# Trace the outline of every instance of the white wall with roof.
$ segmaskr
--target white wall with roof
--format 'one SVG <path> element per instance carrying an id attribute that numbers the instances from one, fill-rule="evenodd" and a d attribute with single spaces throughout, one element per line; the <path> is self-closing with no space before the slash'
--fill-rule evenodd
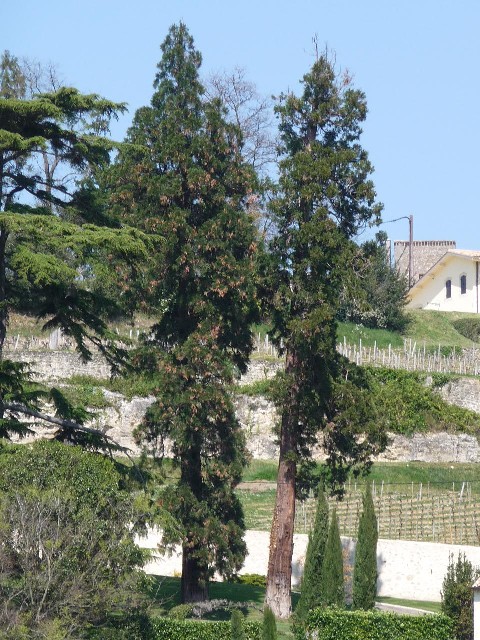
<path id="1" fill-rule="evenodd" d="M 416 309 L 426 309 L 442 311 L 454 311 L 474 313 L 478 313 L 480 304 L 477 277 L 477 264 L 476 260 L 458 255 L 446 254 L 412 289 L 409 295 L 410 299 L 406 307 Z M 461 276 L 466 276 L 466 293 L 461 293 Z M 451 283 L 451 297 L 447 299 L 447 289 L 446 284 L 449 279 Z"/>

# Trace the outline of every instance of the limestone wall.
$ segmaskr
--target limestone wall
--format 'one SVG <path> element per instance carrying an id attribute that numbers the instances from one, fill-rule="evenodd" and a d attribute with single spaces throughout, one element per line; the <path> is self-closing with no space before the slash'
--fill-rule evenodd
<path id="1" fill-rule="evenodd" d="M 87 375 L 99 379 L 108 379 L 111 374 L 110 368 L 103 357 L 95 353 L 91 361 L 84 363 L 76 352 L 67 350 L 61 351 L 53 351 L 49 350 L 41 351 L 34 351 L 14 350 L 6 353 L 7 357 L 15 361 L 27 363 L 31 365 L 31 370 L 35 379 L 40 381 L 49 382 L 61 382 L 75 375 Z"/>
<path id="2" fill-rule="evenodd" d="M 386 461 L 465 462 L 480 462 L 480 447 L 476 437 L 463 434 L 433 433 L 428 434 L 418 433 L 411 437 L 391 434 L 389 447 L 379 459 Z M 273 430 L 278 418 L 273 404 L 263 397 L 239 395 L 236 399 L 237 416 L 247 435 L 247 445 L 253 457 L 261 459 L 276 459 L 278 451 Z M 8 355 L 19 361 L 30 362 L 37 378 L 49 383 L 62 384 L 74 374 L 89 375 L 99 379 L 109 378 L 109 368 L 100 356 L 94 356 L 91 362 L 84 364 L 73 351 L 57 351 L 35 352 L 14 351 Z M 139 424 L 148 406 L 153 402 L 153 398 L 135 398 L 128 400 L 120 394 L 103 391 L 110 406 L 97 412 L 97 416 L 89 425 L 103 430 L 120 444 L 129 448 L 135 453 L 139 452 L 132 438 L 133 429 Z M 441 390 L 442 397 L 448 402 L 480 413 L 480 380 L 476 378 L 460 378 L 445 385 Z M 272 377 L 282 365 L 280 361 L 265 361 L 253 359 L 247 373 L 240 380 L 241 385 Z M 322 452 L 320 447 L 316 452 L 315 458 L 322 459 Z M 48 434 L 50 430 L 44 429 L 41 434 Z"/>

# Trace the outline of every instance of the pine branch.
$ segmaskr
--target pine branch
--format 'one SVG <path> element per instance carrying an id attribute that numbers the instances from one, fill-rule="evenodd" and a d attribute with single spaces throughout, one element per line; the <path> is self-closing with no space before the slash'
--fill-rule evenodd
<path id="1" fill-rule="evenodd" d="M 97 429 L 91 428 L 70 420 L 50 415 L 28 407 L 19 403 L 5 403 L 4 408 L 15 413 L 20 413 L 58 425 L 71 431 L 75 431 L 95 436 L 105 441 L 108 448 L 113 448 L 124 453 L 128 456 L 128 449 L 119 444 L 109 436 Z"/>

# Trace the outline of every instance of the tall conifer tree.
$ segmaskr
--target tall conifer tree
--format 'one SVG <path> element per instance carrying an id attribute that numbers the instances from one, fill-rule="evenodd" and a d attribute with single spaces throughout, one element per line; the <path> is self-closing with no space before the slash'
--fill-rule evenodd
<path id="1" fill-rule="evenodd" d="M 319 430 L 323 432 L 323 442 L 334 477 L 343 481 L 348 466 L 368 464 L 369 455 L 385 445 L 385 439 L 373 421 L 373 409 L 369 402 L 365 376 L 338 356 L 336 349 L 336 317 L 340 292 L 348 272 L 352 238 L 360 227 L 378 219 L 382 206 L 375 203 L 375 189 L 369 177 L 372 170 L 367 154 L 358 143 L 366 110 L 365 94 L 352 88 L 348 75 L 338 76 L 328 55 L 319 55 L 311 70 L 303 79 L 304 90 L 301 96 L 290 94 L 281 96 L 277 111 L 282 142 L 277 196 L 272 203 L 277 232 L 271 246 L 272 338 L 285 354 L 285 372 L 279 378 L 276 402 L 280 412 L 279 439 L 280 450 L 276 502 L 271 532 L 266 601 L 277 617 L 287 618 L 291 610 L 290 594 L 296 483 L 299 466 L 308 459 Z"/>
<path id="2" fill-rule="evenodd" d="M 313 531 L 310 531 L 301 588 L 301 595 L 294 613 L 301 619 L 305 618 L 309 610 L 322 604 L 322 587 L 321 576 L 326 544 L 328 535 L 329 511 L 322 481 L 318 489 L 318 493 L 315 518 Z"/>
<path id="3" fill-rule="evenodd" d="M 241 138 L 238 130 L 225 121 L 223 108 L 218 100 L 206 100 L 199 76 L 201 58 L 184 23 L 172 26 L 161 48 L 163 54 L 158 66 L 151 105 L 138 110 L 128 136 L 129 147 L 121 154 L 115 172 L 114 202 L 126 220 L 163 239 L 162 249 L 154 256 L 146 285 L 149 295 L 146 303 L 158 319 L 133 364 L 155 381 L 156 400 L 138 431 L 138 437 L 155 456 L 163 457 L 165 440 L 171 440 L 173 457 L 181 472 L 178 484 L 164 491 L 161 498 L 179 525 L 164 528 L 164 543 L 182 542 L 182 601 L 187 602 L 208 598 L 208 582 L 216 570 L 227 576 L 241 567 L 245 554 L 243 512 L 234 491 L 246 460 L 245 442 L 227 386 L 237 371 L 245 371 L 252 345 L 249 326 L 254 317 L 254 288 L 255 230 L 244 206 L 253 182 L 252 171 L 241 158 Z"/>
<path id="4" fill-rule="evenodd" d="M 320 579 L 322 584 L 321 605 L 333 606 L 343 607 L 345 604 L 345 597 L 342 548 L 336 511 L 334 509 L 330 523 Z"/>
<path id="5" fill-rule="evenodd" d="M 354 608 L 363 609 L 373 609 L 377 592 L 377 544 L 378 538 L 377 519 L 375 513 L 371 487 L 368 483 L 363 500 L 363 510 L 360 517 L 355 555 L 353 579 L 353 604 Z"/>

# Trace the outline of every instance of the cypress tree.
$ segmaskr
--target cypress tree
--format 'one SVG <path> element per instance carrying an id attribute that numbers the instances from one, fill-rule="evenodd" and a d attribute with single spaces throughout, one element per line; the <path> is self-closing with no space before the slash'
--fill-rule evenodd
<path id="1" fill-rule="evenodd" d="M 231 640 L 245 640 L 245 634 L 243 625 L 244 617 L 242 613 L 238 609 L 234 609 L 231 615 Z"/>
<path id="2" fill-rule="evenodd" d="M 343 608 L 345 602 L 342 547 L 340 538 L 337 514 L 334 509 L 332 516 L 329 529 L 322 569 L 321 579 L 322 585 L 322 604 L 328 606 L 335 605 Z"/>
<path id="3" fill-rule="evenodd" d="M 277 640 L 277 630 L 275 617 L 270 607 L 266 606 L 263 612 L 262 638 L 262 640 Z"/>
<path id="4" fill-rule="evenodd" d="M 368 485 L 363 500 L 363 510 L 360 518 L 356 548 L 353 579 L 353 607 L 359 609 L 373 609 L 377 591 L 377 544 L 378 538 L 377 519 L 375 513 L 373 500 L 370 483 Z"/>
<path id="5" fill-rule="evenodd" d="M 320 579 L 321 575 L 328 532 L 328 505 L 324 491 L 323 482 L 321 482 L 318 489 L 318 493 L 315 518 L 313 531 L 309 532 L 309 538 L 305 561 L 300 598 L 295 611 L 298 618 L 304 619 L 309 610 L 321 604 L 322 584 Z"/>
<path id="6" fill-rule="evenodd" d="M 479 570 L 473 567 L 472 563 L 466 558 L 465 554 L 459 552 L 456 562 L 452 553 L 449 557 L 449 562 L 447 573 L 444 578 L 442 586 L 441 597 L 442 602 L 441 607 L 442 613 L 448 616 L 452 619 L 454 628 L 454 637 L 458 640 L 471 640 L 473 637 L 473 608 L 472 585 L 479 576 Z"/>

